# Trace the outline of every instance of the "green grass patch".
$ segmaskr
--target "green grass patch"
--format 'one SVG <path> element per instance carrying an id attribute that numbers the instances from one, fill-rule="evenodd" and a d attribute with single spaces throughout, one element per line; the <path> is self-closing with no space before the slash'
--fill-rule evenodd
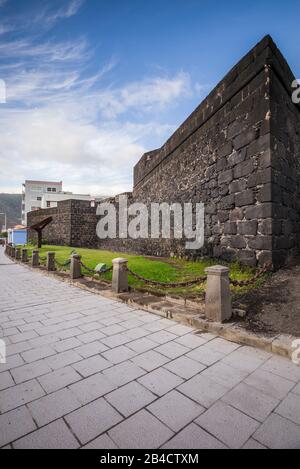
<path id="1" fill-rule="evenodd" d="M 203 276 L 207 267 L 218 264 L 224 265 L 230 267 L 230 275 L 233 280 L 248 280 L 255 274 L 256 270 L 252 268 L 240 266 L 237 262 L 229 264 L 220 260 L 210 259 L 203 259 L 199 261 L 189 261 L 180 259 L 166 258 L 156 258 L 139 255 L 101 250 L 81 248 L 76 248 L 65 246 L 55 246 L 45 245 L 40 250 L 40 255 L 45 256 L 48 251 L 55 252 L 57 261 L 63 263 L 70 258 L 73 251 L 81 255 L 83 263 L 92 270 L 100 263 L 105 263 L 109 268 L 112 264 L 112 259 L 119 257 L 124 257 L 128 259 L 128 266 L 130 270 L 148 279 L 166 283 L 170 283 L 182 282 Z M 203 295 L 205 288 L 205 284 L 190 287 L 172 288 L 160 288 L 149 285 L 130 276 L 129 277 L 129 285 L 135 288 L 143 288 L 150 292 L 170 294 L 188 297 L 195 297 Z M 258 286 L 264 281 L 265 275 L 249 287 L 232 287 L 234 294 L 238 295 Z M 101 277 L 110 281 L 112 277 L 112 273 L 108 272 Z M 92 274 L 84 270 L 85 276 L 91 276 Z M 28 247 L 29 251 L 36 248 L 30 245 Z"/>

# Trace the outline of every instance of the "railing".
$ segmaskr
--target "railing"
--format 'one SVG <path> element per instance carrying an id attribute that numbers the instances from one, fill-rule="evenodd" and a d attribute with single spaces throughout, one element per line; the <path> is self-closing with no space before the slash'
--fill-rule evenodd
<path id="1" fill-rule="evenodd" d="M 55 257 L 55 252 L 48 252 L 46 257 L 40 256 L 38 249 L 30 252 L 25 248 L 22 249 L 11 245 L 6 245 L 5 251 L 8 256 L 23 263 L 30 263 L 32 267 L 45 266 L 49 272 L 70 270 L 70 275 L 71 279 L 79 279 L 83 277 L 83 270 L 93 275 L 93 280 L 96 275 L 102 276 L 112 271 L 112 290 L 117 293 L 129 292 L 128 275 L 146 284 L 156 287 L 169 289 L 191 287 L 191 286 L 202 285 L 206 282 L 206 314 L 207 318 L 219 322 L 223 322 L 231 318 L 232 314 L 230 285 L 237 287 L 243 287 L 255 284 L 261 278 L 272 270 L 269 265 L 264 266 L 255 273 L 250 279 L 240 281 L 230 278 L 230 271 L 228 267 L 220 266 L 216 266 L 208 267 L 205 271 L 206 275 L 180 282 L 162 282 L 146 278 L 128 268 L 128 259 L 120 258 L 113 259 L 111 267 L 106 267 L 104 263 L 101 269 L 94 269 L 89 267 L 81 260 L 81 256 L 74 251 L 70 258 L 63 262 L 59 262 Z"/>

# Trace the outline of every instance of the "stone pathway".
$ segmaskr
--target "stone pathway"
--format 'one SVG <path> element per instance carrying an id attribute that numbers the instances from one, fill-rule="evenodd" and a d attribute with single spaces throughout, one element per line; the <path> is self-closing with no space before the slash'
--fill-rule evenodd
<path id="1" fill-rule="evenodd" d="M 206 334 L 196 335 L 193 329 L 82 290 L 13 263 L 5 257 L 1 247 L 0 254 L 0 338 L 5 341 L 7 350 L 7 364 L 0 364 L 0 447 L 13 448 L 174 448 L 300 448 L 300 369 L 288 360 Z"/>

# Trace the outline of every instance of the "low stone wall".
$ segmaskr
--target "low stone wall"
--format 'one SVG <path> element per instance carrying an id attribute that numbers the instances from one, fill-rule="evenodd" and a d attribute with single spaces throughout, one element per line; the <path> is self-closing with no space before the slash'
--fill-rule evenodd
<path id="1" fill-rule="evenodd" d="M 98 246 L 98 239 L 96 235 L 96 227 L 97 223 L 96 208 L 91 206 L 90 202 L 77 200 L 66 200 L 58 203 L 56 208 L 38 210 L 28 214 L 28 226 L 32 226 L 50 216 L 54 219 L 43 231 L 43 240 L 51 245 L 66 245 L 74 247 L 85 247 L 94 248 Z M 34 231 L 29 230 L 29 241 L 36 241 L 36 235 Z"/>

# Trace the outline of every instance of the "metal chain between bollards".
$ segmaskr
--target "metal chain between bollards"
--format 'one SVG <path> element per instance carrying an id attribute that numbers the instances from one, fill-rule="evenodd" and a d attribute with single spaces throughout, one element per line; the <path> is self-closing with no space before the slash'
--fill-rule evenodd
<path id="1" fill-rule="evenodd" d="M 248 286 L 254 283 L 261 277 L 267 273 L 271 273 L 272 271 L 273 270 L 269 267 L 271 266 L 264 266 L 251 278 L 247 280 L 244 280 L 240 281 L 229 278 L 230 283 L 231 285 L 241 287 Z"/>
<path id="2" fill-rule="evenodd" d="M 153 280 L 148 279 L 132 271 L 127 267 L 126 268 L 127 272 L 135 278 L 151 285 L 164 287 L 165 288 L 175 288 L 192 286 L 203 283 L 207 280 L 207 276 L 205 276 L 199 277 L 195 279 L 182 282 L 161 282 Z"/>
<path id="3" fill-rule="evenodd" d="M 63 268 L 70 266 L 71 262 L 71 260 L 68 260 L 62 263 L 61 263 L 55 259 L 55 263 L 58 267 Z"/>
<path id="4" fill-rule="evenodd" d="M 105 270 L 101 271 L 97 271 L 94 269 L 92 269 L 87 266 L 80 260 L 79 262 L 82 268 L 83 268 L 94 275 L 95 274 L 103 275 L 104 274 L 109 272 L 113 270 L 113 267 L 110 267 Z"/>

